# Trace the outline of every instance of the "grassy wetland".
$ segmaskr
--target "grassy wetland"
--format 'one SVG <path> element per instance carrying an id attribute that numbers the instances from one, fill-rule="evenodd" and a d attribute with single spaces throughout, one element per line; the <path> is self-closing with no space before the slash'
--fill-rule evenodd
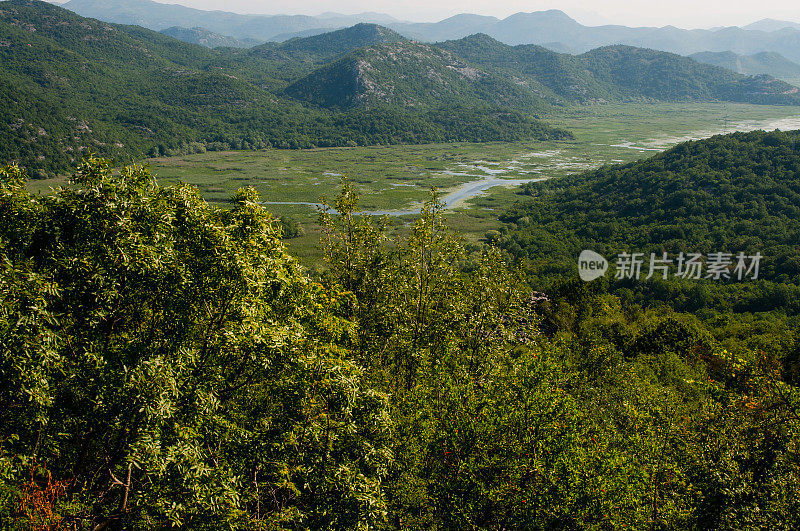
<path id="1" fill-rule="evenodd" d="M 800 111 L 792 107 L 713 103 L 656 103 L 652 104 L 613 104 L 571 107 L 544 118 L 575 133 L 575 139 L 571 141 L 459 143 L 294 150 L 281 149 L 212 152 L 144 160 L 162 185 L 183 182 L 195 185 L 209 202 L 224 204 L 238 188 L 252 186 L 258 191 L 270 211 L 277 216 L 291 215 L 303 225 L 306 234 L 288 241 L 291 252 L 310 264 L 318 255 L 317 204 L 325 198 L 334 198 L 343 174 L 354 183 L 360 195 L 360 206 L 363 211 L 385 213 L 413 209 L 423 202 L 433 186 L 444 196 L 484 180 L 508 180 L 510 185 L 528 179 L 556 178 L 604 165 L 626 163 L 642 158 L 681 142 L 739 130 L 800 128 Z M 488 231 L 498 227 L 497 212 L 520 200 L 515 186 L 496 186 L 452 203 L 446 215 L 450 224 L 470 241 L 478 241 Z M 29 182 L 32 188 L 43 191 L 65 183 L 63 178 Z M 411 216 L 393 216 L 389 223 L 401 230 Z"/>

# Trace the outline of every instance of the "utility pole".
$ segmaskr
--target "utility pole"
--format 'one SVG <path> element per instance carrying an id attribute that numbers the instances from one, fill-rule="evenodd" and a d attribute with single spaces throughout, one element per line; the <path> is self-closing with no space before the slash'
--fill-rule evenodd
<path id="1" fill-rule="evenodd" d="M 723 112 L 725 113 L 723 117 L 723 134 L 727 134 L 728 132 L 728 121 L 730 117 L 729 110 L 727 106 L 728 105 L 723 104 Z"/>

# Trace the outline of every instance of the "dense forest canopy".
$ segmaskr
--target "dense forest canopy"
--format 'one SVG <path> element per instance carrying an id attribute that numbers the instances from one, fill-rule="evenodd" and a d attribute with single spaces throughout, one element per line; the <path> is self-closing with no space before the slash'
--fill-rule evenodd
<path id="1" fill-rule="evenodd" d="M 88 528 L 378 529 L 797 528 L 799 508 L 800 342 L 786 326 L 768 328 L 754 315 L 711 327 L 694 316 L 663 308 L 646 308 L 603 289 L 602 281 L 588 284 L 565 278 L 547 294 L 531 291 L 522 270 L 510 268 L 496 248 L 468 248 L 445 225 L 435 195 L 400 242 L 389 238 L 384 220 L 356 215 L 358 196 L 346 178 L 332 210 L 320 210 L 326 268 L 315 274 L 303 271 L 282 247 L 279 228 L 251 190 L 239 191 L 230 210 L 211 207 L 189 186 L 159 188 L 147 170 L 134 166 L 114 171 L 103 159 L 87 159 L 74 176 L 73 186 L 43 197 L 26 192 L 20 169 L 10 166 L 0 172 L 0 347 L 0 516 L 10 529 Z M 752 349 L 744 335 L 759 333 L 772 349 Z"/>
<path id="2" fill-rule="evenodd" d="M 589 248 L 610 259 L 621 253 L 641 252 L 645 257 L 697 253 L 761 254 L 760 283 L 736 283 L 724 280 L 701 288 L 696 282 L 660 284 L 661 295 L 648 294 L 653 299 L 686 304 L 685 309 L 720 305 L 742 309 L 784 309 L 794 314 L 800 313 L 800 251 L 800 132 L 756 132 L 731 134 L 683 144 L 652 157 L 625 165 L 608 166 L 570 177 L 525 185 L 522 193 L 531 199 L 520 201 L 500 218 L 508 223 L 496 240 L 515 260 L 526 260 L 531 274 L 543 277 L 561 276 L 576 269 L 578 253 Z M 703 301 L 675 293 L 690 289 L 732 294 L 726 302 L 707 295 Z M 653 283 L 637 283 L 638 289 L 645 289 Z"/>

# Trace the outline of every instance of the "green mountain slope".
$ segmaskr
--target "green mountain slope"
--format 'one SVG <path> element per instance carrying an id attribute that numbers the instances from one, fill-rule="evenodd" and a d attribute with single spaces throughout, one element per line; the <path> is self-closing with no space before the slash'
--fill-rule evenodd
<path id="1" fill-rule="evenodd" d="M 721 68 L 698 63 L 688 58 L 669 53 L 626 46 L 613 46 L 596 49 L 578 56 L 557 53 L 535 45 L 508 46 L 486 35 L 475 35 L 460 40 L 441 43 L 441 47 L 476 64 L 501 68 L 506 72 L 524 76 L 546 87 L 565 101 L 627 100 L 648 99 L 668 101 L 719 100 L 758 103 L 777 103 L 796 104 L 800 102 L 797 88 L 786 83 L 765 77 L 749 78 Z"/>
<path id="2" fill-rule="evenodd" d="M 261 44 L 262 41 L 251 39 L 239 39 L 216 33 L 201 27 L 188 28 L 178 26 L 174 26 L 160 31 L 160 33 L 179 40 L 190 43 L 204 46 L 208 48 L 226 47 L 243 48 L 249 48 Z"/>
<path id="3" fill-rule="evenodd" d="M 373 45 L 405 41 L 406 39 L 397 33 L 385 27 L 374 24 L 361 23 L 350 27 L 309 37 L 292 39 L 273 49 L 280 54 L 296 59 L 306 58 L 316 61 L 325 61 L 338 57 L 356 49 Z M 261 48 L 251 51 L 256 54 L 263 50 L 269 50 L 269 48 Z"/>
<path id="4" fill-rule="evenodd" d="M 0 15 L 0 40 L 8 45 L 0 47 L 0 69 L 4 86 L 0 107 L 8 117 L 0 134 L 2 155 L 5 160 L 16 160 L 32 168 L 55 169 L 91 150 L 115 156 L 126 154 L 138 156 L 151 149 L 167 150 L 192 141 L 230 141 L 234 135 L 249 142 L 266 143 L 265 135 L 250 136 L 269 122 L 278 120 L 291 106 L 279 106 L 272 95 L 232 75 L 218 71 L 203 71 L 201 67 L 213 57 L 212 52 L 141 28 L 117 26 L 76 16 L 62 9 L 40 2 L 14 0 L 3 3 Z M 246 117 L 251 119 L 244 128 L 233 123 Z M 38 131 L 33 137 L 21 131 Z M 299 113 L 303 110 L 296 106 L 291 112 Z"/>
<path id="5" fill-rule="evenodd" d="M 402 36 L 384 27 L 373 24 L 358 24 L 351 27 L 302 38 L 294 38 L 282 43 L 269 42 L 252 48 L 245 54 L 239 54 L 234 59 L 255 83 L 264 85 L 275 91 L 281 91 L 291 83 L 309 74 L 316 68 L 359 48 L 372 45 L 404 41 Z"/>
<path id="6" fill-rule="evenodd" d="M 627 97 L 644 97 L 668 101 L 693 100 L 715 100 L 777 104 L 799 104 L 798 88 L 768 76 L 746 77 L 721 68 L 703 64 L 675 54 L 625 46 L 611 46 L 590 51 L 578 57 L 596 78 L 611 83 L 619 88 L 621 94 Z"/>
<path id="7" fill-rule="evenodd" d="M 494 67 L 510 75 L 519 76 L 537 83 L 549 90 L 553 97 L 562 101 L 573 101 L 610 100 L 617 99 L 618 94 L 614 87 L 598 80 L 582 65 L 580 60 L 569 54 L 560 54 L 540 46 L 534 45 L 509 46 L 484 34 L 477 34 L 462 39 L 440 43 L 438 46 L 483 67 Z"/>
<path id="8" fill-rule="evenodd" d="M 448 51 L 434 46 L 412 42 L 396 43 L 363 48 L 319 69 L 287 88 L 288 95 L 326 107 L 340 108 L 390 106 L 413 108 L 427 107 L 461 101 L 467 105 L 503 106 L 530 109 L 541 107 L 541 95 L 536 93 L 534 84 L 500 75 L 489 70 L 477 68 Z"/>
<path id="9" fill-rule="evenodd" d="M 645 160 L 625 165 L 610 166 L 566 178 L 527 185 L 525 189 L 530 199 L 520 203 L 503 217 L 510 227 L 501 244 L 514 255 L 537 263 L 541 271 L 571 271 L 582 249 L 594 249 L 608 258 L 622 251 L 660 254 L 730 252 L 760 253 L 764 256 L 760 278 L 797 286 L 800 281 L 800 132 L 756 132 L 715 136 L 705 140 L 685 143 Z M 796 309 L 800 312 L 800 300 L 796 300 Z"/>
<path id="10" fill-rule="evenodd" d="M 451 113 L 435 113 L 430 109 L 366 113 L 358 109 L 342 113 L 306 108 L 298 102 L 276 95 L 265 88 L 286 86 L 284 80 L 263 81 L 256 74 L 281 66 L 245 52 L 226 49 L 218 51 L 182 42 L 137 26 L 120 26 L 81 17 L 47 3 L 30 0 L 8 0 L 0 10 L 0 159 L 17 162 L 34 173 L 66 170 L 90 150 L 120 158 L 139 158 L 146 154 L 168 154 L 210 149 L 243 149 L 273 146 L 286 148 L 464 140 L 510 140 L 563 134 L 519 113 L 491 114 L 456 105 Z"/>
<path id="11" fill-rule="evenodd" d="M 691 58 L 699 62 L 719 66 L 743 74 L 751 75 L 758 74 L 767 74 L 779 79 L 794 80 L 800 77 L 800 65 L 789 60 L 779 54 L 772 52 L 762 52 L 751 55 L 740 55 L 727 51 L 725 52 L 703 52 L 692 54 Z"/>

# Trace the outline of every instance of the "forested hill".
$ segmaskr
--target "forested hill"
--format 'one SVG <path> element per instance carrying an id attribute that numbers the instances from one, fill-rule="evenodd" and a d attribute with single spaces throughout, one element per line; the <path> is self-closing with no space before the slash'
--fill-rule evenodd
<path id="1" fill-rule="evenodd" d="M 243 48 L 249 48 L 260 44 L 263 42 L 251 39 L 239 39 L 219 34 L 201 27 L 197 27 L 189 28 L 177 26 L 173 26 L 160 31 L 163 34 L 182 41 L 194 44 L 198 44 L 208 48 L 226 47 Z"/>
<path id="2" fill-rule="evenodd" d="M 210 58 L 211 52 L 141 28 L 119 26 L 84 18 L 42 2 L 8 1 L 0 4 L 0 105 L 0 155 L 4 160 L 20 162 L 29 168 L 60 169 L 81 158 L 81 153 L 91 148 L 117 157 L 128 152 L 136 157 L 161 142 L 171 139 L 195 140 L 200 136 L 199 128 L 216 127 L 225 135 L 227 114 L 237 109 L 260 108 L 266 115 L 278 111 L 266 95 L 234 77 L 201 70 L 202 64 Z"/>
<path id="3" fill-rule="evenodd" d="M 699 62 L 723 67 L 739 73 L 752 75 L 761 73 L 770 75 L 780 79 L 797 79 L 800 75 L 800 65 L 787 59 L 783 56 L 774 52 L 762 52 L 750 55 L 741 55 L 728 51 L 723 52 L 701 52 L 693 54 L 689 57 Z"/>
<path id="4" fill-rule="evenodd" d="M 438 45 L 414 43 L 381 26 L 363 24 L 326 34 L 243 50 L 231 48 L 210 49 L 135 26 L 122 26 L 80 17 L 64 9 L 36 0 L 10 0 L 0 3 L 0 160 L 19 162 L 34 176 L 66 170 L 90 150 L 125 160 L 151 155 L 187 153 L 211 149 L 294 148 L 376 144 L 569 138 L 569 133 L 543 125 L 535 116 L 555 105 L 604 101 L 729 101 L 798 104 L 798 89 L 769 77 L 748 77 L 671 54 L 627 47 L 603 48 L 575 57 L 532 46 L 509 47 L 482 35 Z"/>
<path id="5" fill-rule="evenodd" d="M 361 23 L 354 26 L 309 37 L 292 39 L 278 45 L 272 43 L 253 48 L 250 53 L 265 56 L 272 50 L 278 51 L 276 55 L 297 60 L 307 58 L 316 61 L 332 60 L 358 48 L 380 44 L 405 41 L 406 39 L 392 30 L 376 24 Z"/>
<path id="6" fill-rule="evenodd" d="M 277 71 L 294 72 L 284 64 L 262 58 L 247 51 L 214 51 L 135 26 L 122 26 L 84 18 L 53 5 L 33 0 L 11 0 L 0 3 L 0 160 L 20 162 L 32 175 L 67 170 L 89 150 L 120 159 L 140 158 L 146 154 L 170 154 L 209 149 L 246 149 L 272 146 L 285 148 L 450 141 L 511 140 L 538 138 L 563 138 L 568 133 L 550 128 L 524 113 L 507 109 L 497 113 L 486 112 L 483 102 L 467 101 L 446 109 L 385 109 L 367 114 L 359 110 L 345 113 L 311 109 L 281 93 L 287 81 L 264 79 Z"/>
<path id="7" fill-rule="evenodd" d="M 337 530 L 586 529 L 799 529 L 800 337 L 794 332 L 800 319 L 780 313 L 699 316 L 643 307 L 626 296 L 603 293 L 601 283 L 568 282 L 547 294 L 532 291 L 525 276 L 508 267 L 496 249 L 473 244 L 471 251 L 446 227 L 440 206 L 428 201 L 405 235 L 389 232 L 385 223 L 369 216 L 355 216 L 357 193 L 345 178 L 335 203 L 340 215 L 321 215 L 323 260 L 315 273 L 303 269 L 288 255 L 275 222 L 253 188 L 238 190 L 227 209 L 209 205 L 192 185 L 161 188 L 146 167 L 112 168 L 108 161 L 88 158 L 74 174 L 73 186 L 42 195 L 29 193 L 18 167 L 0 168 L 0 521 L 4 530 L 67 529 Z M 680 151 L 666 158 L 679 168 Z"/>
<path id="8" fill-rule="evenodd" d="M 236 65 L 246 71 L 251 81 L 267 89 L 280 93 L 290 84 L 307 75 L 315 69 L 334 61 L 347 54 L 363 47 L 405 41 L 402 36 L 384 27 L 374 24 L 361 23 L 351 27 L 302 38 L 294 38 L 282 43 L 270 42 L 252 48 L 245 53 L 224 54 L 218 63 L 222 66 Z"/>
<path id="9" fill-rule="evenodd" d="M 665 52 L 628 46 L 610 46 L 596 49 L 577 56 L 557 53 L 537 45 L 508 46 L 482 33 L 458 40 L 441 43 L 438 45 L 475 64 L 495 67 L 516 76 L 532 79 L 550 89 L 562 99 L 568 101 L 625 100 L 640 100 L 645 99 L 666 101 L 715 100 L 779 104 L 797 104 L 800 100 L 798 88 L 768 76 L 748 77 L 720 67 L 698 63 L 692 59 Z"/>
<path id="10" fill-rule="evenodd" d="M 408 41 L 376 44 L 357 49 L 342 58 L 323 66 L 289 86 L 286 92 L 291 96 L 326 107 L 374 106 L 381 104 L 414 107 L 455 99 L 493 105 L 510 105 L 527 110 L 554 104 L 614 101 L 730 101 L 763 104 L 800 104 L 800 89 L 766 75 L 750 77 L 674 54 L 626 46 L 613 46 L 597 49 L 578 56 L 557 53 L 535 45 L 508 46 L 481 33 L 459 40 L 430 45 Z"/>
<path id="11" fill-rule="evenodd" d="M 617 88 L 622 99 L 642 97 L 668 101 L 703 100 L 715 100 L 767 104 L 780 104 L 795 105 L 800 103 L 800 89 L 794 86 L 767 75 L 744 76 L 725 69 L 699 63 L 676 54 L 626 46 L 609 46 L 590 51 L 577 57 L 578 62 L 592 73 L 594 77 Z"/>
<path id="12" fill-rule="evenodd" d="M 759 132 L 737 133 L 682 144 L 648 159 L 625 165 L 611 166 L 561 179 L 528 184 L 524 191 L 531 199 L 521 201 L 501 218 L 509 224 L 506 234 L 500 238 L 501 245 L 517 258 L 531 261 L 539 271 L 573 271 L 581 249 L 593 249 L 608 257 L 620 252 L 663 253 L 759 252 L 765 257 L 761 266 L 761 278 L 796 286 L 800 281 L 800 132 Z"/>
<path id="13" fill-rule="evenodd" d="M 486 106 L 514 107 L 526 110 L 540 109 L 545 105 L 536 81 L 523 82 L 514 77 L 501 75 L 490 68 L 476 68 L 453 53 L 435 46 L 408 41 L 362 48 L 330 64 L 326 65 L 288 87 L 287 94 L 326 107 L 346 108 L 360 106 L 373 108 L 377 106 L 426 107 L 441 105 L 449 101 L 455 101 Z"/>

